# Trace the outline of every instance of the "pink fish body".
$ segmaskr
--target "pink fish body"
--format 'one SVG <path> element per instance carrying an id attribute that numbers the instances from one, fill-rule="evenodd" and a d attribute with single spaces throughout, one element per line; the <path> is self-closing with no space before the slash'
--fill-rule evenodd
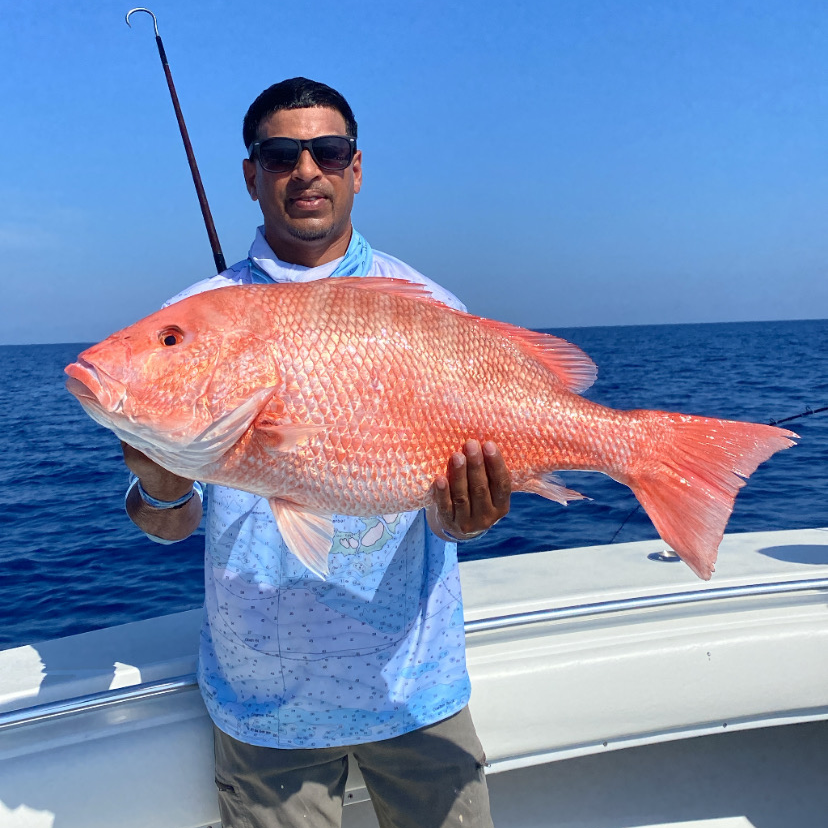
<path id="1" fill-rule="evenodd" d="M 582 497 L 550 476 L 556 470 L 600 471 L 631 487 L 662 537 L 701 578 L 709 579 L 737 491 L 758 465 L 778 450 L 792 446 L 793 433 L 775 427 L 646 410 L 617 411 L 579 396 L 595 380 L 596 367 L 579 348 L 561 339 L 455 311 L 428 297 L 423 287 L 392 279 L 337 278 L 297 284 L 233 286 L 198 294 L 155 313 L 90 348 L 66 369 L 69 388 L 95 420 L 175 474 L 249 491 L 267 498 L 288 547 L 313 570 L 324 575 L 333 533 L 331 514 L 373 515 L 420 509 L 430 504 L 433 479 L 444 471 L 447 460 L 468 438 L 496 441 L 510 470 L 514 490 L 532 492 L 562 503 Z"/>

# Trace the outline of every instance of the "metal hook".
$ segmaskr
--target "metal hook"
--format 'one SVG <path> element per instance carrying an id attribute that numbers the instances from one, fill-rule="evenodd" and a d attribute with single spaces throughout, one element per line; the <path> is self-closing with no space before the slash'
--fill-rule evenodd
<path id="1" fill-rule="evenodd" d="M 154 32 L 157 39 L 159 35 L 156 17 L 152 11 L 146 8 L 140 7 L 136 7 L 127 12 L 125 19 L 127 25 L 131 27 L 130 21 L 129 19 L 132 14 L 136 12 L 143 12 L 148 13 L 152 17 L 154 26 Z"/>

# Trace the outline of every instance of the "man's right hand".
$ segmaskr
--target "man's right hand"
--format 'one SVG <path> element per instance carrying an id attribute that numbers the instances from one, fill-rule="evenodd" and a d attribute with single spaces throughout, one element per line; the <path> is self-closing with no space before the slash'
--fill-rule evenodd
<path id="1" fill-rule="evenodd" d="M 149 534 L 169 540 L 180 540 L 186 538 L 197 528 L 202 516 L 201 498 L 195 496 L 182 506 L 170 509 L 159 509 L 150 505 L 142 498 L 136 484 L 130 491 L 126 503 L 126 511 L 131 520 L 143 531 Z M 172 502 L 182 497 L 192 490 L 193 481 L 171 473 L 141 452 L 121 441 L 125 464 L 139 479 L 142 487 L 147 494 L 159 500 Z"/>

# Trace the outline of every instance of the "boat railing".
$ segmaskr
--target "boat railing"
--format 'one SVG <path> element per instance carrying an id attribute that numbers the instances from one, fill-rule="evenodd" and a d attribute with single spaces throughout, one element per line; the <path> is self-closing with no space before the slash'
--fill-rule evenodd
<path id="1" fill-rule="evenodd" d="M 468 635 L 535 624 L 646 609 L 757 596 L 779 595 L 828 589 L 828 578 L 817 578 L 707 589 L 661 594 L 559 607 L 471 620 L 465 623 L 465 631 Z M 72 715 L 98 710 L 127 702 L 139 701 L 193 690 L 198 686 L 195 672 L 181 676 L 133 685 L 0 713 L 0 732 L 12 728 L 44 722 Z"/>
<path id="2" fill-rule="evenodd" d="M 506 615 L 466 622 L 465 629 L 467 634 L 552 621 L 595 616 L 610 613 L 745 597 L 784 594 L 828 588 L 828 578 L 821 578 L 745 585 L 670 593 L 560 607 Z"/>

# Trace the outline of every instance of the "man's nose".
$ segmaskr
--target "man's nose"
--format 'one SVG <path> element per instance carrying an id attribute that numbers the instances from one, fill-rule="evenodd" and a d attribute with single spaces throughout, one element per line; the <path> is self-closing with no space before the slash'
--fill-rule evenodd
<path id="1" fill-rule="evenodd" d="M 319 176 L 321 172 L 310 152 L 307 148 L 303 148 L 293 172 L 293 177 L 303 180 L 309 180 Z"/>

